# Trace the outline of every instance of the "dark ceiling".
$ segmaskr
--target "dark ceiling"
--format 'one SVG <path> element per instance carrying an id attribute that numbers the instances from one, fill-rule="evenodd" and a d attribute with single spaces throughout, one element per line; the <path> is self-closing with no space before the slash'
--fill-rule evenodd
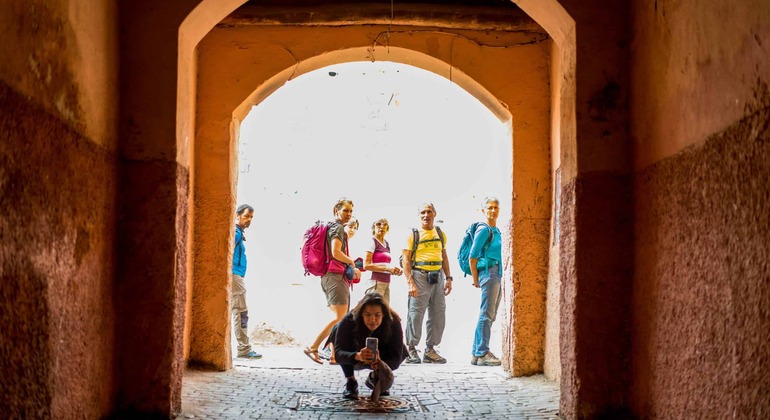
<path id="1" fill-rule="evenodd" d="M 393 0 L 392 3 L 395 10 L 400 5 L 414 5 L 419 4 L 426 5 L 449 6 L 463 5 L 464 6 L 495 7 L 518 8 L 511 0 Z M 244 5 L 261 6 L 322 6 L 346 4 L 359 4 L 390 5 L 392 1 L 361 0 L 339 0 L 335 1 L 305 0 L 250 0 Z"/>

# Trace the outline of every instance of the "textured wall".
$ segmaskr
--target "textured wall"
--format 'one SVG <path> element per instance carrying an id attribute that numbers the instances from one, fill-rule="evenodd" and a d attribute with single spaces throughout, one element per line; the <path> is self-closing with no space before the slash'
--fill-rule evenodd
<path id="1" fill-rule="evenodd" d="M 114 227 L 116 180 L 114 155 L 84 138 L 56 117 L 49 114 L 0 82 L 0 356 L 0 413 L 9 418 L 99 418 L 109 414 L 114 400 L 114 333 L 115 315 L 112 283 L 115 270 Z"/>
<path id="2" fill-rule="evenodd" d="M 635 149 L 635 265 L 633 299 L 632 408 L 639 417 L 696 418 L 767 418 L 770 414 L 770 383 L 767 378 L 770 361 L 769 335 L 770 269 L 770 141 L 768 136 L 770 99 L 770 3 L 763 0 L 750 0 L 728 3 L 713 1 L 694 2 L 632 2 L 634 35 L 632 53 L 632 133 Z"/>
<path id="3" fill-rule="evenodd" d="M 770 3 L 766 0 L 745 0 L 726 2 L 717 0 L 663 1 L 634 0 L 630 2 L 633 32 L 631 53 L 632 65 L 631 69 L 633 98 L 631 102 L 634 120 L 631 124 L 635 149 L 634 158 L 635 169 L 640 170 L 664 158 L 677 154 L 687 146 L 701 144 L 713 134 L 724 130 L 743 117 L 758 78 L 767 83 L 770 72 Z"/>
<path id="4" fill-rule="evenodd" d="M 612 0 L 591 1 L 559 0 L 574 22 L 576 70 L 574 74 L 567 73 L 561 81 L 561 124 L 553 127 L 553 134 L 560 140 L 562 180 L 562 205 L 560 213 L 560 317 L 561 395 L 560 414 L 568 418 L 585 418 L 622 415 L 627 404 L 628 356 L 630 339 L 628 302 L 630 298 L 633 267 L 632 233 L 631 142 L 628 131 L 629 65 L 628 61 L 630 32 L 628 2 Z M 573 144 L 569 113 L 574 111 L 576 136 Z M 574 97 L 570 96 L 569 81 L 574 81 Z"/>
<path id="5" fill-rule="evenodd" d="M 562 389 L 561 406 L 571 408 L 568 417 L 584 418 L 624 415 L 627 404 L 627 386 L 629 379 L 630 313 L 629 309 L 633 258 L 633 229 L 631 188 L 628 175 L 594 174 L 565 184 L 562 189 L 560 246 L 562 253 L 560 258 L 561 284 L 561 329 L 559 341 L 561 349 L 562 365 L 561 379 Z"/>
<path id="6" fill-rule="evenodd" d="M 561 359 L 559 339 L 560 321 L 561 289 L 561 282 L 559 274 L 559 266 L 560 262 L 559 253 L 560 249 L 558 243 L 550 247 L 548 271 L 548 280 L 546 288 L 546 319 L 544 353 L 544 365 L 543 370 L 546 377 L 552 380 L 559 382 L 561 377 Z M 553 221 L 559 223 L 558 218 Z"/>
<path id="7" fill-rule="evenodd" d="M 636 182 L 636 270 L 634 290 L 634 410 L 641 417 L 694 418 L 768 418 L 770 414 L 770 345 L 770 196 L 770 97 L 765 89 L 764 107 L 708 141 L 652 166 L 638 174 Z"/>
<path id="8" fill-rule="evenodd" d="M 115 302 L 113 298 L 115 223 L 117 112 L 117 44 L 116 7 L 113 2 L 52 0 L 48 1 L 7 0 L 0 8 L 0 33 L 4 42 L 0 52 L 0 379 L 0 413 L 7 418 L 102 418 L 111 412 L 115 398 Z"/>
<path id="9" fill-rule="evenodd" d="M 120 131 L 120 193 L 118 197 L 118 265 L 116 288 L 119 297 L 118 308 L 119 350 L 117 411 L 121 414 L 150 413 L 166 417 L 172 416 L 181 409 L 181 386 L 184 363 L 184 329 L 187 274 L 187 215 L 189 191 L 189 162 L 179 162 L 180 146 L 190 139 L 177 139 L 177 101 L 179 25 L 198 1 L 159 2 L 148 0 L 135 0 L 120 3 L 121 50 L 121 105 L 119 117 Z M 190 116 L 179 116 L 180 124 Z"/>

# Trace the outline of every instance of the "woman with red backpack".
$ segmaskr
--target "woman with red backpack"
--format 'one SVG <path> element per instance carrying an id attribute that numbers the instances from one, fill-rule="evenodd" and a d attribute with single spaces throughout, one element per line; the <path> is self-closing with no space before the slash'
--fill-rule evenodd
<path id="1" fill-rule="evenodd" d="M 328 336 L 333 326 L 343 318 L 348 311 L 350 298 L 349 286 L 345 276 L 346 269 L 353 272 L 353 279 L 360 279 L 361 274 L 360 270 L 354 267 L 354 260 L 349 257 L 348 236 L 345 230 L 345 225 L 351 220 L 353 211 L 353 201 L 343 197 L 338 200 L 333 209 L 335 220 L 328 227 L 326 239 L 329 247 L 331 259 L 325 274 L 321 278 L 321 286 L 327 300 L 327 304 L 335 315 L 333 319 L 324 326 L 313 343 L 304 349 L 304 353 L 316 363 L 324 364 L 319 356 L 318 349 L 323 340 Z"/>

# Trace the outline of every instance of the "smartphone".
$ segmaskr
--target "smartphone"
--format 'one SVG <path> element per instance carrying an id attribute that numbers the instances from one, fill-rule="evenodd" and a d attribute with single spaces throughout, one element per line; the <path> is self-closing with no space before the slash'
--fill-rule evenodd
<path id="1" fill-rule="evenodd" d="M 375 356 L 376 359 L 376 357 L 378 346 L 378 338 L 374 337 L 367 337 L 366 340 L 366 348 L 370 349 Z"/>

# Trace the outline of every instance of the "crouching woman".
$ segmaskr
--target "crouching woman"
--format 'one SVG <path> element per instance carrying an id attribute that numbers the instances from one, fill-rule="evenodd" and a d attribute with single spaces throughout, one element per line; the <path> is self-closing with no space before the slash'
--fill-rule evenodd
<path id="1" fill-rule="evenodd" d="M 406 350 L 403 339 L 403 332 L 400 318 L 393 312 L 378 292 L 370 292 L 365 295 L 354 309 L 349 312 L 335 327 L 334 342 L 336 361 L 341 367 L 347 381 L 343 393 L 344 398 L 354 399 L 358 397 L 358 384 L 354 375 L 355 370 L 368 369 L 372 370 L 364 383 L 373 390 L 371 399 L 376 402 L 380 395 L 387 397 L 394 380 L 393 371 L 397 369 L 405 358 Z M 366 337 L 374 337 L 379 340 L 376 353 L 366 347 Z"/>

